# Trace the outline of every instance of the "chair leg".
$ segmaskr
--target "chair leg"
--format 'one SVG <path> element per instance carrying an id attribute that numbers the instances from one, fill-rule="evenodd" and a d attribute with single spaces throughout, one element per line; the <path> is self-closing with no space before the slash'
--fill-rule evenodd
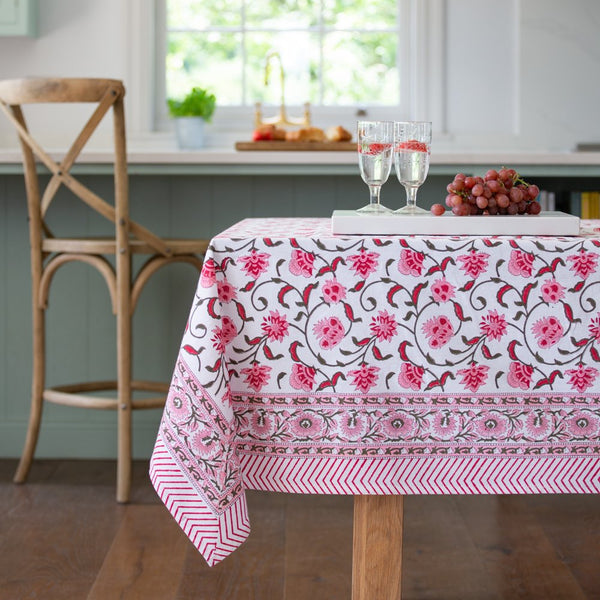
<path id="1" fill-rule="evenodd" d="M 119 314 L 117 318 L 118 396 L 119 405 L 117 413 L 118 427 L 117 482 L 116 498 L 117 502 L 124 503 L 129 502 L 131 482 L 132 441 L 131 437 L 132 423 L 132 415 L 131 400 L 132 396 L 131 381 L 131 321 L 128 315 Z"/>
<path id="2" fill-rule="evenodd" d="M 33 313 L 33 357 L 31 406 L 28 427 L 23 452 L 13 479 L 14 483 L 24 483 L 27 479 L 34 455 L 38 439 L 43 409 L 43 391 L 45 383 L 45 312 L 43 308 L 35 307 Z"/>
<path id="3" fill-rule="evenodd" d="M 132 459 L 131 446 L 131 407 L 124 407 L 121 403 L 118 413 L 118 447 L 117 470 L 117 485 L 116 500 L 120 503 L 125 503 L 129 502 L 131 483 L 131 463 Z"/>
<path id="4" fill-rule="evenodd" d="M 117 316 L 117 360 L 118 396 L 118 444 L 116 501 L 122 503 L 129 502 L 131 483 L 132 439 L 132 393 L 131 382 L 132 368 L 131 361 L 132 345 L 131 336 L 132 324 L 130 290 L 130 271 L 131 265 L 128 257 L 119 256 L 119 274 L 117 286 L 118 305 Z"/>

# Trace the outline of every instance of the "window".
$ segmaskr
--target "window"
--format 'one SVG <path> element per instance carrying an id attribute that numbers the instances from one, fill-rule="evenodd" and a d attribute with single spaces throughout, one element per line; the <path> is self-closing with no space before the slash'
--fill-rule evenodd
<path id="1" fill-rule="evenodd" d="M 284 71 L 286 99 L 297 105 L 307 100 L 314 106 L 354 105 L 369 103 L 398 106 L 399 102 L 398 53 L 398 8 L 396 0 L 238 0 L 234 2 L 199 0 L 166 0 L 166 92 L 168 97 L 181 97 L 193 84 L 211 88 L 217 96 L 221 106 L 248 106 L 257 101 L 278 104 L 281 94 L 279 77 L 280 63 Z M 265 85 L 266 57 L 275 53 L 269 61 L 269 85 Z"/>
<path id="2" fill-rule="evenodd" d="M 216 126 L 224 130 L 247 129 L 257 100 L 265 105 L 264 116 L 276 113 L 267 107 L 279 105 L 282 93 L 279 74 L 280 62 L 285 75 L 285 102 L 290 116 L 301 116 L 301 105 L 310 101 L 313 121 L 340 124 L 353 127 L 359 110 L 370 118 L 438 118 L 442 116 L 440 106 L 443 62 L 444 0 L 229 0 L 155 0 L 154 130 L 168 129 L 165 98 L 180 97 L 194 85 L 208 88 L 217 95 Z M 265 67 L 269 53 L 277 53 L 270 61 L 269 82 L 265 86 Z M 140 10 L 145 10 L 145 2 L 135 0 Z"/>

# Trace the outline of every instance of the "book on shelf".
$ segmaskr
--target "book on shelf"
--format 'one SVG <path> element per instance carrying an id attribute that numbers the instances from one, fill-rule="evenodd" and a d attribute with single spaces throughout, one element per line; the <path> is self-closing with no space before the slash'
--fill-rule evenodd
<path id="1" fill-rule="evenodd" d="M 583 219 L 600 219 L 600 191 L 573 191 L 568 194 L 568 207 L 565 211 L 573 215 L 578 216 Z"/>
<path id="2" fill-rule="evenodd" d="M 538 199 L 540 203 L 541 207 L 544 212 L 557 210 L 556 199 L 556 194 L 545 190 L 541 190 Z"/>
<path id="3" fill-rule="evenodd" d="M 576 216 L 581 216 L 581 192 L 572 192 L 570 196 L 570 202 L 569 213 Z"/>
<path id="4" fill-rule="evenodd" d="M 580 215 L 582 219 L 600 219 L 600 191 L 587 191 L 585 192 L 581 192 L 581 208 Z"/>

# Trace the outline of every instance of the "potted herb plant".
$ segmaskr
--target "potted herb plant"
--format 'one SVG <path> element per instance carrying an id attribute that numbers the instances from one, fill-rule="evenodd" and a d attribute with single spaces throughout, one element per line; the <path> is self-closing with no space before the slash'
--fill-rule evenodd
<path id="1" fill-rule="evenodd" d="M 178 143 L 179 147 L 183 149 L 197 149 L 204 146 L 204 123 L 210 122 L 216 106 L 216 96 L 207 90 L 194 86 L 189 93 L 181 100 L 168 98 L 167 103 L 170 116 L 174 118 Z"/>

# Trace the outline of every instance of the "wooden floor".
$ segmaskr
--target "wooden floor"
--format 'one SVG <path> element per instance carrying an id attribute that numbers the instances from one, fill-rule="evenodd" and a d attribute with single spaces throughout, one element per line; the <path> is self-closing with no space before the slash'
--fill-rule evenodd
<path id="1" fill-rule="evenodd" d="M 114 503 L 115 463 L 100 461 L 36 461 L 28 484 L 19 486 L 10 483 L 16 461 L 0 460 L 0 596 L 1 600 L 52 599 L 237 600 L 351 600 L 352 497 L 301 496 L 250 492 L 248 498 L 253 530 L 249 539 L 240 549 L 216 567 L 209 568 L 156 497 L 146 475 L 147 464 L 135 464 L 132 503 L 124 506 Z M 600 496 L 525 496 L 516 497 L 407 497 L 405 503 L 403 600 L 600 599 Z"/>

